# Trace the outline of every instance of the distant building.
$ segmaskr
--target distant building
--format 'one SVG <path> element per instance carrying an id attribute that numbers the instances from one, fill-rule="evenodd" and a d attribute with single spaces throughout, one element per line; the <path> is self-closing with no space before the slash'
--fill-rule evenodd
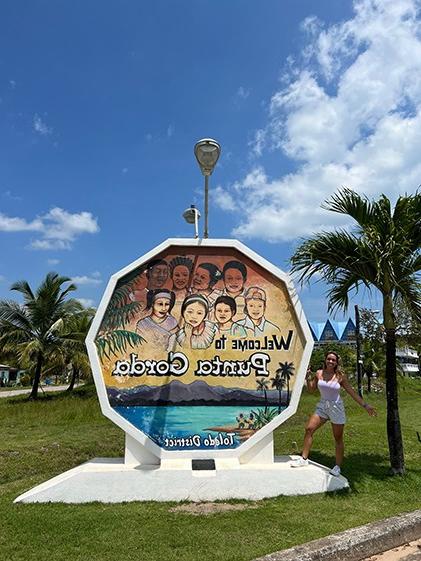
<path id="1" fill-rule="evenodd" d="M 20 377 L 23 371 L 13 367 L 6 365 L 0 364 L 0 385 L 1 387 L 18 384 L 20 381 Z"/>
<path id="2" fill-rule="evenodd" d="M 326 322 L 309 322 L 310 329 L 315 343 L 315 347 L 322 346 L 333 342 L 346 345 L 355 346 L 356 344 L 356 328 L 354 323 L 350 317 L 346 322 L 336 322 L 328 319 Z"/>
<path id="3" fill-rule="evenodd" d="M 419 357 L 418 353 L 413 349 L 407 348 L 401 348 L 396 350 L 396 356 L 398 364 L 402 373 L 406 376 L 420 376 Z"/>

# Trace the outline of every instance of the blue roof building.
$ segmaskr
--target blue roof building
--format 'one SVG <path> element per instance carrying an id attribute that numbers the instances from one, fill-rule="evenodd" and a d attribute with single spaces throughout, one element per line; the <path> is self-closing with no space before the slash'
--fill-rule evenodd
<path id="1" fill-rule="evenodd" d="M 356 345 L 356 328 L 354 323 L 350 317 L 347 322 L 338 322 L 327 319 L 326 322 L 309 322 L 310 329 L 316 346 L 327 344 L 333 342 L 341 344 L 352 345 Z"/>

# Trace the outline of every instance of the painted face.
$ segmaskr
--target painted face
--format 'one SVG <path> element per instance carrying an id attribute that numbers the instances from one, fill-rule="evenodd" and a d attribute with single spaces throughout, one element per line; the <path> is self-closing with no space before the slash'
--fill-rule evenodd
<path id="1" fill-rule="evenodd" d="M 196 270 L 193 279 L 193 287 L 198 290 L 205 290 L 209 289 L 211 279 L 209 271 L 199 266 Z"/>
<path id="2" fill-rule="evenodd" d="M 265 303 L 264 301 L 260 299 L 255 299 L 253 298 L 246 301 L 248 315 L 254 320 L 258 320 L 262 318 L 264 314 L 265 310 Z"/>
<path id="3" fill-rule="evenodd" d="M 225 271 L 224 280 L 225 287 L 227 291 L 233 293 L 242 292 L 244 285 L 244 281 L 243 277 L 241 273 L 238 269 L 234 268 L 230 268 Z"/>
<path id="4" fill-rule="evenodd" d="M 188 304 L 184 311 L 183 317 L 187 323 L 194 327 L 199 326 L 204 320 L 206 316 L 206 310 L 204 306 L 199 302 L 193 302 L 190 304 Z"/>
<path id="5" fill-rule="evenodd" d="M 158 298 L 154 301 L 153 306 L 153 315 L 159 318 L 164 318 L 168 315 L 170 306 L 170 300 L 166 298 Z"/>
<path id="6" fill-rule="evenodd" d="M 149 283 L 151 288 L 162 288 L 165 284 L 168 278 L 168 266 L 164 264 L 160 264 L 154 266 L 149 272 Z"/>
<path id="7" fill-rule="evenodd" d="M 185 288 L 188 286 L 189 278 L 189 268 L 184 265 L 178 265 L 173 269 L 172 278 L 174 287 L 180 290 Z"/>
<path id="8" fill-rule="evenodd" d="M 333 353 L 329 353 L 331 354 L 328 354 L 325 360 L 327 366 L 329 366 L 336 367 L 338 363 L 337 357 Z"/>
<path id="9" fill-rule="evenodd" d="M 232 319 L 233 315 L 233 313 L 231 309 L 227 304 L 223 303 L 218 303 L 215 308 L 215 317 L 218 323 L 220 324 L 224 324 L 228 322 Z"/>

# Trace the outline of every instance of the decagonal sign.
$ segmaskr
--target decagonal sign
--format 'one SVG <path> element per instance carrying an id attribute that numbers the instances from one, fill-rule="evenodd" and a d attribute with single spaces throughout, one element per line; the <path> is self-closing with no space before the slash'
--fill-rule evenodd
<path id="1" fill-rule="evenodd" d="M 231 450 L 230 455 L 237 455 L 268 434 L 296 410 L 313 344 L 311 335 L 300 305 L 287 275 L 236 240 L 175 240 L 168 240 L 112 277 L 97 313 L 87 342 L 103 413 L 158 456 L 167 456 L 171 452 L 187 452 L 192 456 L 212 457 Z"/>

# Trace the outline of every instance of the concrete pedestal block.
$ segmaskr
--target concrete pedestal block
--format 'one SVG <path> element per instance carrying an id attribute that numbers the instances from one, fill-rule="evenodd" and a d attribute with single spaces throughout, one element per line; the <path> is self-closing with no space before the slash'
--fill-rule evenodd
<path id="1" fill-rule="evenodd" d="M 74 468 L 30 490 L 16 498 L 15 502 L 33 503 L 42 502 L 85 503 L 95 501 L 106 503 L 113 503 L 133 501 L 207 501 L 237 499 L 256 500 L 283 495 L 301 495 L 334 491 L 348 487 L 348 481 L 342 476 L 336 477 L 329 475 L 328 468 L 312 462 L 307 466 L 300 468 L 291 468 L 291 456 L 278 457 L 271 463 L 243 463 L 220 460 L 215 463 L 216 470 L 204 470 L 196 471 L 191 469 L 191 462 L 184 460 L 182 465 L 175 465 L 162 461 L 160 465 L 135 465 L 131 463 L 125 463 L 123 459 L 104 459 L 98 458 Z"/>

